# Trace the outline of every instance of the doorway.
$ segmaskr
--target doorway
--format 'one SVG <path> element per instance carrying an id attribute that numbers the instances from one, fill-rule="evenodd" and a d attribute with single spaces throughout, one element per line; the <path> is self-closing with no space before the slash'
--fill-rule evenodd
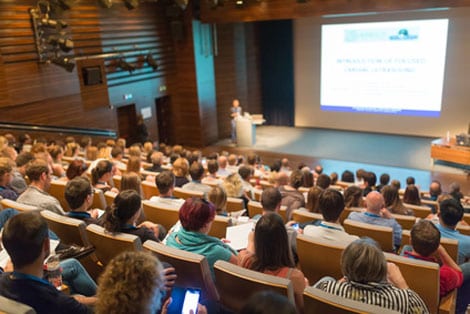
<path id="1" fill-rule="evenodd" d="M 173 135 L 174 124 L 172 120 L 171 97 L 169 96 L 163 96 L 155 100 L 156 112 L 158 130 L 159 138 L 159 142 L 171 145 L 175 144 L 174 143 L 174 133 Z"/>
<path id="2" fill-rule="evenodd" d="M 134 141 L 135 137 L 135 131 L 137 123 L 136 115 L 135 104 L 123 106 L 121 107 L 117 107 L 117 113 L 118 127 L 119 137 L 126 139 L 127 146 L 131 145 Z"/>

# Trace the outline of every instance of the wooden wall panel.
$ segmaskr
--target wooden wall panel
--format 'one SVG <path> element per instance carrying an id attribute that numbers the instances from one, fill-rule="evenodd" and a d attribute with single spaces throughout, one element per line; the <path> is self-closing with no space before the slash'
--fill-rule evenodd
<path id="1" fill-rule="evenodd" d="M 201 20 L 206 23 L 228 23 L 283 19 L 291 19 L 329 14 L 372 12 L 426 9 L 430 8 L 470 6 L 470 0 L 456 0 L 450 1 L 430 0 L 426 1 L 418 0 L 403 1 L 385 0 L 330 0 L 326 1 L 322 0 L 309 0 L 305 1 L 291 0 L 244 0 L 245 6 L 237 6 L 234 1 L 225 1 L 223 6 L 213 7 L 213 1 L 201 1 Z"/>

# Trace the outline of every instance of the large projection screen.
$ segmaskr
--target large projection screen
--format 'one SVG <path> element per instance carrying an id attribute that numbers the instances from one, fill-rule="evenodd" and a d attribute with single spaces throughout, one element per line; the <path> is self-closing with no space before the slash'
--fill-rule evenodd
<path id="1" fill-rule="evenodd" d="M 470 8 L 465 8 L 425 11 L 383 13 L 348 16 L 322 17 L 299 19 L 294 22 L 295 125 L 299 127 L 313 127 L 437 137 L 445 136 L 448 130 L 452 135 L 466 132 L 470 119 L 470 43 Z M 387 33 L 391 27 L 398 30 L 402 23 L 404 32 Z M 378 43 L 384 36 L 393 39 L 388 43 Z M 418 33 L 424 45 L 418 46 Z M 373 64 L 386 61 L 390 64 Z M 424 32 L 432 28 L 432 32 Z M 322 33 L 327 37 L 322 39 Z"/>

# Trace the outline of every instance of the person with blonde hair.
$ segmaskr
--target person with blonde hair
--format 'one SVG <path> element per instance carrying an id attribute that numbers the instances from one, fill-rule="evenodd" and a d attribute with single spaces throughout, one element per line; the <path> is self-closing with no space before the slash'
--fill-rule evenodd
<path id="1" fill-rule="evenodd" d="M 127 164 L 127 172 L 133 172 L 139 174 L 140 177 L 141 175 L 140 173 L 141 169 L 141 158 L 136 156 L 130 156 L 130 157 Z"/>
<path id="2" fill-rule="evenodd" d="M 63 149 L 63 148 L 58 145 L 54 145 L 47 149 L 53 161 L 52 166 L 52 174 L 60 178 L 65 176 L 66 172 L 62 165 L 62 158 L 64 154 Z"/>
<path id="3" fill-rule="evenodd" d="M 172 171 L 175 176 L 175 187 L 181 187 L 187 183 L 189 183 L 188 177 L 189 171 L 189 166 L 188 162 L 185 158 L 179 157 L 173 163 Z"/>
<path id="4" fill-rule="evenodd" d="M 163 298 L 165 294 L 164 280 L 162 276 L 163 268 L 159 260 L 154 256 L 146 252 L 128 251 L 120 254 L 111 260 L 100 277 L 97 295 L 98 299 L 95 305 L 95 313 L 100 314 L 114 313 L 116 314 L 143 313 L 150 314 L 157 313 L 163 305 L 162 313 L 166 312 L 170 299 L 163 303 Z"/>
<path id="5" fill-rule="evenodd" d="M 226 209 L 227 200 L 227 196 L 224 190 L 219 186 L 215 186 L 209 191 L 208 196 L 208 200 L 215 205 L 217 215 L 226 216 L 228 216 Z"/>

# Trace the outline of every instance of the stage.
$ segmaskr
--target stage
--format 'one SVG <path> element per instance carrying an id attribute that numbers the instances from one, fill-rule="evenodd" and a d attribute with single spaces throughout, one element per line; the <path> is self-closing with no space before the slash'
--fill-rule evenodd
<path id="1" fill-rule="evenodd" d="M 404 187 L 406 177 L 413 175 L 423 191 L 427 190 L 431 181 L 436 178 L 443 183 L 445 191 L 447 185 L 454 181 L 460 182 L 464 194 L 470 194 L 470 182 L 464 169 L 441 164 L 433 164 L 431 157 L 431 142 L 436 138 L 347 131 L 324 129 L 273 126 L 257 126 L 256 131 L 256 144 L 251 147 L 237 147 L 231 143 L 229 139 L 222 140 L 210 147 L 219 151 L 224 150 L 241 154 L 251 150 L 258 152 L 268 164 L 272 160 L 281 156 L 286 156 L 296 162 L 302 161 L 310 165 L 321 164 L 324 168 L 325 173 L 335 172 L 339 174 L 346 169 L 354 171 L 360 167 L 376 173 L 378 177 L 385 172 L 389 173 L 392 179 L 399 179 Z"/>

